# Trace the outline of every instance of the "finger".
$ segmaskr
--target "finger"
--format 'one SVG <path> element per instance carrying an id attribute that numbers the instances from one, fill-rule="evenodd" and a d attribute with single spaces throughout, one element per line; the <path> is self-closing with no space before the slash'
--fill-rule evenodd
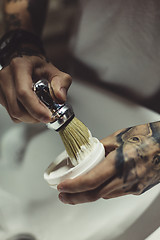
<path id="1" fill-rule="evenodd" d="M 55 101 L 64 102 L 66 101 L 66 98 L 68 89 L 71 84 L 72 80 L 71 81 L 71 76 L 57 69 L 53 64 L 49 63 L 45 63 L 44 65 L 39 67 L 34 70 L 35 78 L 38 80 L 45 78 L 51 83 L 51 95 Z"/>
<path id="2" fill-rule="evenodd" d="M 113 183 L 114 186 L 113 186 L 112 190 L 108 190 L 111 189 L 110 187 L 107 189 L 108 186 L 105 186 L 107 187 L 103 189 L 103 192 L 100 192 L 101 196 L 105 199 L 117 197 L 131 194 L 136 194 L 139 192 L 137 191 L 138 181 L 135 179 L 131 181 L 124 184 L 123 182 L 122 182 L 118 184 L 117 185 Z"/>
<path id="3" fill-rule="evenodd" d="M 123 188 L 124 184 L 122 177 L 121 179 L 117 177 L 116 176 L 113 180 L 108 183 L 104 182 L 103 186 L 100 190 L 99 193 L 101 197 L 102 195 L 102 197 L 110 193 L 111 192 L 115 191 L 115 190 Z"/>
<path id="4" fill-rule="evenodd" d="M 3 69 L 0 71 L 0 104 L 2 104 L 7 110 L 8 108 L 7 103 L 4 92 L 3 93 L 3 89 L 7 84 L 8 76 L 7 72 L 8 72 L 9 67 L 7 67 Z"/>
<path id="5" fill-rule="evenodd" d="M 20 122 L 34 123 L 38 121 L 37 120 L 31 117 L 33 116 L 29 115 L 25 108 L 17 101 L 17 99 L 14 84 L 10 70 L 9 68 L 6 74 L 6 80 L 5 85 L 2 85 L 2 89 L 6 100 L 7 106 L 7 110 L 12 120 L 17 123 Z"/>
<path id="6" fill-rule="evenodd" d="M 134 182 L 131 184 L 131 183 L 127 186 L 124 187 L 124 186 L 120 188 L 117 188 L 117 189 L 105 194 L 103 197 L 104 199 L 108 199 L 122 196 L 130 195 L 130 194 L 134 195 L 138 195 L 140 193 L 137 190 L 137 183 L 136 181 Z M 134 190 L 135 188 L 136 190 L 136 191 Z"/>
<path id="7" fill-rule="evenodd" d="M 7 109 L 7 103 L 2 90 L 0 87 L 0 104 Z"/>
<path id="8" fill-rule="evenodd" d="M 99 197 L 96 193 L 95 191 L 86 191 L 88 192 L 76 193 L 60 193 L 59 196 L 60 201 L 61 201 L 66 204 L 72 204 L 72 205 L 84 203 L 91 202 L 95 201 L 99 199 Z"/>
<path id="9" fill-rule="evenodd" d="M 105 195 L 103 198 L 104 199 L 108 199 L 115 198 L 128 195 L 133 194 L 132 192 L 125 192 L 121 189 L 122 190 L 116 190 L 110 193 Z"/>
<path id="10" fill-rule="evenodd" d="M 53 88 L 53 94 L 55 97 L 57 99 L 62 102 L 65 102 L 67 98 L 67 93 L 72 81 L 71 76 L 68 74 L 62 72 L 58 72 L 60 73 L 56 76 L 52 77 L 51 81 L 50 79 L 52 90 Z"/>
<path id="11" fill-rule="evenodd" d="M 127 189 L 128 185 L 129 187 L 136 183 L 137 179 L 136 181 L 135 179 L 129 182 L 125 183 L 124 182 L 123 178 L 120 178 L 115 176 L 115 178 L 111 179 L 111 181 L 107 183 L 105 182 L 103 183 L 103 187 L 102 185 L 100 190 L 99 188 L 99 194 L 102 198 L 103 197 L 115 191 L 119 191 L 119 190 L 125 193 L 125 191 L 128 192 Z"/>
<path id="12" fill-rule="evenodd" d="M 119 143 L 117 141 L 116 137 L 112 135 L 109 136 L 105 138 L 100 141 L 104 146 L 105 147 L 105 151 L 106 155 L 112 151 L 113 151 L 117 148 L 119 147 Z"/>
<path id="13" fill-rule="evenodd" d="M 9 111 L 8 108 L 7 101 L 4 95 L 2 90 L 1 89 L 0 87 L 0 103 L 4 108 L 5 106 L 5 108 L 7 111 L 10 117 L 13 122 L 17 123 L 21 122 L 21 121 L 11 116 Z"/>
<path id="14" fill-rule="evenodd" d="M 15 123 L 21 123 L 22 121 L 18 119 L 14 118 L 10 115 L 11 120 Z"/>
<path id="15" fill-rule="evenodd" d="M 13 121 L 14 119 L 18 120 L 15 122 L 21 121 L 19 122 L 31 123 L 35 123 L 39 122 L 39 121 L 31 116 L 24 107 L 17 99 L 16 96 L 15 89 L 9 89 L 6 93 L 6 97 L 8 106 L 8 110 L 10 115 Z"/>
<path id="16" fill-rule="evenodd" d="M 121 187 L 119 181 L 114 181 L 114 176 L 112 179 L 111 177 L 109 181 L 105 181 L 102 185 L 98 186 L 96 189 L 83 192 L 77 193 L 68 193 L 62 192 L 59 194 L 59 198 L 63 203 L 75 205 L 76 204 L 91 202 L 95 201 L 104 196 L 104 191 L 102 190 L 106 188 L 104 187 L 110 182 L 113 184 L 110 184 L 111 188 L 110 192 L 111 191 L 112 193 L 113 188 L 111 187 L 117 187 L 115 188 Z"/>
<path id="17" fill-rule="evenodd" d="M 14 73 L 14 77 L 16 89 L 16 94 L 18 99 L 33 118 L 39 121 L 45 122 L 50 122 L 51 120 L 51 113 L 47 107 L 43 104 L 41 102 L 33 91 L 32 88 L 32 76 L 33 66 L 30 64 L 24 64 L 19 57 L 15 59 L 13 59 L 12 62 L 11 66 Z M 17 66 L 18 64 L 18 68 Z"/>
<path id="18" fill-rule="evenodd" d="M 60 192 L 75 193 L 87 191 L 91 190 L 96 188 L 108 180 L 113 176 L 114 176 L 116 172 L 115 163 L 115 152 L 111 152 L 103 161 L 86 174 L 85 174 L 74 179 L 70 179 L 66 180 L 58 185 L 57 188 Z"/>
<path id="19" fill-rule="evenodd" d="M 33 123 L 38 123 L 39 121 L 31 116 L 24 107 L 18 100 L 17 102 L 16 95 L 12 95 L 12 96 L 10 95 L 7 99 L 8 106 L 9 112 L 10 115 L 12 119 L 16 119 L 17 120 L 16 122 Z"/>
<path id="20" fill-rule="evenodd" d="M 73 205 L 85 203 L 89 202 L 93 202 L 101 198 L 105 199 L 109 199 L 114 198 L 131 194 L 135 194 L 132 192 L 124 192 L 124 190 L 122 189 L 118 189 L 113 191 L 112 191 L 104 196 L 101 196 L 101 195 L 98 191 L 94 190 L 95 191 L 90 191 L 79 193 L 73 193 L 75 194 L 69 193 L 60 193 L 59 196 L 60 201 L 61 201 L 66 204 L 69 204 Z"/>
<path id="21" fill-rule="evenodd" d="M 124 190 L 127 188 L 131 188 L 129 187 L 135 184 L 133 183 L 132 183 L 127 186 L 124 185 L 122 179 L 120 182 L 119 179 L 116 179 L 108 185 L 110 185 L 108 189 L 111 189 L 108 191 L 102 191 L 100 190 L 105 190 L 105 188 L 103 188 L 104 184 L 99 187 L 96 189 L 95 190 L 78 193 L 60 193 L 59 196 L 60 201 L 61 201 L 66 204 L 70 204 L 74 205 L 79 204 L 96 201 L 97 200 L 101 198 L 106 199 L 114 198 L 131 194 L 136 194 L 132 191 L 128 191 Z"/>
<path id="22" fill-rule="evenodd" d="M 109 149 L 110 147 L 112 151 L 121 145 L 120 144 L 119 142 L 118 144 L 117 137 L 121 132 L 122 132 L 126 130 L 127 129 L 121 129 L 117 131 L 105 138 L 101 140 L 102 144 L 107 148 Z"/>
<path id="23" fill-rule="evenodd" d="M 112 196 L 116 196 L 117 193 L 117 197 L 118 195 L 118 193 L 122 195 L 124 192 L 121 185 L 123 185 L 119 179 L 114 179 L 116 180 L 111 181 L 110 188 L 110 192 L 105 195 L 104 196 L 104 191 L 102 191 L 106 188 L 104 188 L 105 184 L 107 184 L 106 182 L 104 183 L 96 189 L 89 191 L 78 193 L 65 193 L 61 192 L 59 195 L 59 199 L 64 203 L 67 204 L 71 204 L 73 205 L 83 203 L 92 202 L 97 200 L 101 198 L 107 199 L 108 198 Z M 114 189 L 116 190 L 113 190 Z M 115 193 L 116 191 L 116 194 Z"/>
<path id="24" fill-rule="evenodd" d="M 30 114 L 29 113 L 24 107 L 21 103 L 21 101 L 20 103 L 17 99 L 16 105 L 18 113 L 19 113 L 20 110 L 20 117 L 18 117 L 16 118 L 22 121 L 22 122 L 29 123 L 36 123 L 40 122 L 40 121 L 36 119 Z"/>

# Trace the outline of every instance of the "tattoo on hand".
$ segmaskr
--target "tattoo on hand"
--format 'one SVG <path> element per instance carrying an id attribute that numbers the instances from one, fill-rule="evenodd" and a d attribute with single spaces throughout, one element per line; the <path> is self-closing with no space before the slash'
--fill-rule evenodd
<path id="1" fill-rule="evenodd" d="M 116 168 L 118 173 L 118 177 L 123 178 L 124 186 L 128 182 L 133 182 L 132 187 L 126 188 L 124 192 L 134 192 L 138 194 L 142 193 L 160 182 L 160 122 L 153 123 L 137 126 L 130 128 L 126 129 L 120 133 L 116 136 L 117 142 L 119 146 L 116 151 Z"/>

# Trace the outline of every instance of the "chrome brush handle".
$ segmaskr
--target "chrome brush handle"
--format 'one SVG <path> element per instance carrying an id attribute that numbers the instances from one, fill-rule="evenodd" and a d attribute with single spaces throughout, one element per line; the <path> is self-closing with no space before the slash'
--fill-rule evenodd
<path id="1" fill-rule="evenodd" d="M 65 104 L 59 104 L 55 103 L 52 97 L 51 97 L 49 88 L 50 88 L 49 82 L 47 80 L 43 79 L 44 80 L 40 80 L 33 85 L 33 89 L 34 91 L 42 102 L 52 111 L 50 112 L 55 112 Z"/>
<path id="2" fill-rule="evenodd" d="M 53 114 L 54 115 L 52 115 L 55 120 L 55 121 L 48 124 L 47 123 L 48 128 L 55 129 L 53 130 L 59 131 L 60 129 L 61 128 L 73 119 L 74 115 L 74 113 L 72 107 L 67 103 L 63 104 L 59 104 L 55 102 L 51 96 L 50 91 L 50 86 L 49 82 L 45 79 L 41 79 L 43 80 L 40 80 L 33 85 L 33 89 L 36 94 L 43 103 L 50 109 Z"/>

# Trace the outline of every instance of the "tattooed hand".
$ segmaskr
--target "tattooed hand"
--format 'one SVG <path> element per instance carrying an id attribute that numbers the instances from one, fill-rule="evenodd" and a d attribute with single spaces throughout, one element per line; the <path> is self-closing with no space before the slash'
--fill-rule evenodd
<path id="1" fill-rule="evenodd" d="M 112 135 L 100 141 L 104 144 L 106 152 L 106 158 L 91 171 L 84 175 L 71 180 L 67 180 L 58 185 L 58 189 L 60 192 L 59 197 L 62 202 L 71 204 L 75 204 L 94 201 L 100 198 L 108 199 L 129 194 L 139 195 L 160 182 L 160 122 L 157 122 L 148 124 L 141 125 L 117 131 Z"/>

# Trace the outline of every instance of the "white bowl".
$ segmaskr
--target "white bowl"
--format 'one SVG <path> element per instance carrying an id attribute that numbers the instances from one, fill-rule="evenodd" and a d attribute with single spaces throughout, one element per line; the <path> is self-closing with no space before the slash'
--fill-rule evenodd
<path id="1" fill-rule="evenodd" d="M 52 162 L 46 170 L 44 174 L 44 178 L 48 183 L 51 187 L 56 189 L 58 184 L 66 179 L 72 179 L 85 173 L 89 171 L 104 159 L 105 155 L 105 152 L 103 144 L 96 138 L 93 138 L 93 147 L 91 152 L 86 156 L 82 162 L 75 166 L 73 166 L 70 162 L 68 155 L 66 151 L 62 152 L 56 159 L 54 162 Z"/>

